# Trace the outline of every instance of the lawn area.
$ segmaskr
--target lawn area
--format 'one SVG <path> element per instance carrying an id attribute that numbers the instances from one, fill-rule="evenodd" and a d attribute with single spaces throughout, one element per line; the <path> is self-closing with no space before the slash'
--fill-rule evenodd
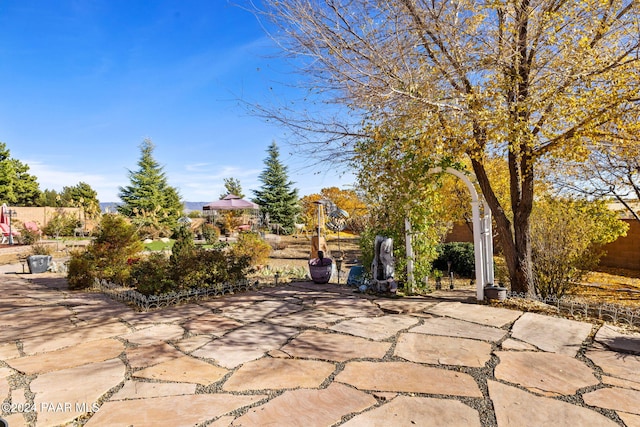
<path id="1" fill-rule="evenodd" d="M 175 242 L 172 238 L 167 241 L 155 240 L 153 242 L 149 243 L 145 243 L 144 246 L 145 250 L 150 251 L 157 251 L 170 250 Z"/>

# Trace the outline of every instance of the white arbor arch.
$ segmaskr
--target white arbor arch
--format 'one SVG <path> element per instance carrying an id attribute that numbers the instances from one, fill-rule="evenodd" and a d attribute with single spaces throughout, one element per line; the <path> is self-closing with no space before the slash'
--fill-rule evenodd
<path id="1" fill-rule="evenodd" d="M 433 174 L 444 172 L 451 174 L 461 179 L 467 187 L 471 196 L 472 216 L 474 243 L 474 249 L 477 298 L 479 301 L 484 299 L 484 287 L 488 284 L 494 284 L 494 278 L 493 249 L 492 228 L 491 211 L 485 200 L 479 196 L 475 187 L 468 176 L 459 171 L 452 168 L 447 168 L 443 170 L 440 166 L 429 170 L 428 173 Z"/>

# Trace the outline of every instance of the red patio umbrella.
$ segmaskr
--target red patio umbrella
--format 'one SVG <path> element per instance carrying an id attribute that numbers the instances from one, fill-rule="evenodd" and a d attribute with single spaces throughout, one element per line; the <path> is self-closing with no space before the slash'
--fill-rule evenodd
<path id="1" fill-rule="evenodd" d="M 0 223 L 9 225 L 9 219 L 7 213 L 7 208 L 8 210 L 6 203 L 4 205 L 3 203 L 0 209 Z"/>

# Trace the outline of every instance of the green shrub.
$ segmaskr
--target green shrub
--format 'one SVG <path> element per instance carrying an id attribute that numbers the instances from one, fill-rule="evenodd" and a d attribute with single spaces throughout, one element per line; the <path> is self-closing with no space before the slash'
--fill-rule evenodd
<path id="1" fill-rule="evenodd" d="M 67 280 L 69 289 L 72 290 L 86 289 L 92 286 L 96 277 L 95 268 L 95 263 L 90 253 L 83 251 L 75 251 L 71 253 L 71 258 L 68 265 L 68 273 Z"/>
<path id="2" fill-rule="evenodd" d="M 201 230 L 202 235 L 206 242 L 210 245 L 217 243 L 219 240 L 220 235 L 220 231 L 214 224 L 204 223 Z"/>
<path id="3" fill-rule="evenodd" d="M 41 234 L 37 231 L 32 230 L 25 227 L 21 227 L 23 228 L 20 231 L 20 242 L 26 245 L 32 245 L 36 243 L 39 239 Z"/>
<path id="4" fill-rule="evenodd" d="M 475 267 L 474 248 L 472 243 L 466 242 L 452 242 L 438 245 L 437 250 L 438 256 L 433 262 L 433 268 L 444 272 L 451 271 L 460 276 L 470 278 L 474 276 L 475 272 Z M 451 264 L 450 270 L 448 264 L 449 260 Z"/>
<path id="5" fill-rule="evenodd" d="M 49 220 L 43 230 L 44 234 L 57 238 L 61 236 L 74 236 L 74 229 L 80 226 L 81 222 L 74 215 L 68 214 L 63 211 L 59 211 Z"/>
<path id="6" fill-rule="evenodd" d="M 205 287 L 227 282 L 236 282 L 245 278 L 250 266 L 250 258 L 246 256 L 238 256 L 230 252 L 214 250 L 196 249 L 191 256 L 184 256 L 179 258 L 176 262 L 172 264 L 171 274 L 177 289 L 181 289 Z"/>
<path id="7" fill-rule="evenodd" d="M 72 263 L 76 257 L 91 260 L 90 266 L 94 271 L 95 277 L 119 284 L 126 283 L 129 277 L 132 259 L 138 258 L 143 246 L 139 239 L 134 227 L 123 217 L 119 215 L 103 215 L 96 237 L 87 248 L 87 253 L 72 257 Z M 84 275 L 83 269 L 75 270 L 70 269 L 68 275 L 70 281 L 76 281 L 75 274 Z M 77 264 L 82 264 L 86 261 L 76 260 Z M 79 283 L 83 283 L 83 278 L 78 278 Z"/>
<path id="8" fill-rule="evenodd" d="M 231 253 L 233 257 L 237 258 L 248 257 L 250 265 L 255 266 L 265 264 L 271 252 L 271 245 L 262 239 L 259 234 L 252 232 L 242 232 L 239 235 L 236 243 L 231 245 Z"/>
<path id="9" fill-rule="evenodd" d="M 617 213 L 607 208 L 605 201 L 593 201 L 545 198 L 537 201 L 533 209 L 531 230 L 534 283 L 536 294 L 542 297 L 553 296 L 561 297 L 573 285 L 580 282 L 587 270 L 595 268 L 604 254 L 602 246 L 615 240 L 626 233 L 628 226 L 619 220 Z"/>
<path id="10" fill-rule="evenodd" d="M 97 274 L 99 278 L 108 280 L 112 282 L 121 284 L 126 283 L 130 273 L 131 265 L 130 260 L 138 258 L 143 246 L 133 225 L 124 217 L 120 215 L 104 215 L 97 233 L 95 240 L 90 244 L 88 249 L 93 255 L 96 261 Z"/>
<path id="11" fill-rule="evenodd" d="M 131 263 L 130 283 L 140 292 L 146 295 L 160 294 L 169 292 L 176 289 L 176 285 L 170 276 L 171 268 L 171 263 L 168 257 L 162 253 L 152 253 L 147 257 Z"/>
<path id="12" fill-rule="evenodd" d="M 175 239 L 174 246 L 173 244 L 172 248 L 171 262 L 176 263 L 179 258 L 184 257 L 190 257 L 195 250 L 194 234 L 193 233 L 188 225 L 182 225 L 177 228 L 174 235 Z"/>
<path id="13" fill-rule="evenodd" d="M 34 255 L 52 255 L 53 253 L 53 249 L 50 245 L 44 244 L 33 244 L 31 248 L 31 254 Z"/>

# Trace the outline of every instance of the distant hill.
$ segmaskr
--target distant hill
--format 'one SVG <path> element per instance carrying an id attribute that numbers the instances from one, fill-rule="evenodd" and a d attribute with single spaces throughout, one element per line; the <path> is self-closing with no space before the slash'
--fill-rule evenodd
<path id="1" fill-rule="evenodd" d="M 203 206 L 211 202 L 208 202 L 184 202 L 185 209 L 185 213 L 189 214 L 188 213 L 195 210 L 201 211 Z M 102 212 L 115 212 L 117 207 L 121 203 L 115 202 L 107 202 L 103 203 L 100 203 L 100 207 Z"/>
<path id="2" fill-rule="evenodd" d="M 184 202 L 185 210 L 186 213 L 188 213 L 195 210 L 200 211 L 201 211 L 203 206 L 211 202 L 212 201 L 208 201 L 206 202 Z"/>
<path id="3" fill-rule="evenodd" d="M 102 203 L 101 201 L 100 206 L 101 212 L 105 213 L 106 212 L 115 212 L 117 206 L 121 203 L 113 202 L 108 202 Z"/>

